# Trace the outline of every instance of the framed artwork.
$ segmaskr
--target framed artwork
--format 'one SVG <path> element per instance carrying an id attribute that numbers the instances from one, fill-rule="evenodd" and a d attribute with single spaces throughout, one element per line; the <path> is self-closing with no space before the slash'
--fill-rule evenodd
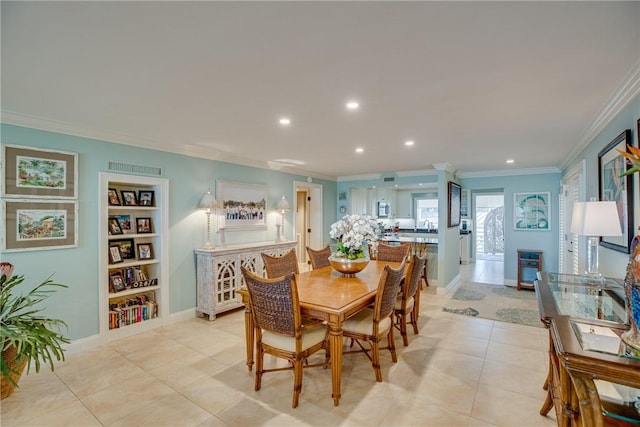
<path id="1" fill-rule="evenodd" d="M 154 206 L 154 191 L 150 190 L 140 190 L 138 193 L 138 204 L 141 206 Z"/>
<path id="2" fill-rule="evenodd" d="M 150 243 L 140 243 L 137 245 L 138 253 L 138 259 L 153 259 L 153 251 L 152 244 Z"/>
<path id="3" fill-rule="evenodd" d="M 631 130 L 627 129 L 617 136 L 598 153 L 598 178 L 599 200 L 616 202 L 618 214 L 622 230 L 622 236 L 617 237 L 605 236 L 600 238 L 600 245 L 620 252 L 629 253 L 633 234 L 632 226 L 633 210 L 633 181 L 632 176 L 620 176 L 625 172 L 627 167 L 625 159 L 617 150 L 629 152 L 627 145 L 632 145 Z"/>
<path id="4" fill-rule="evenodd" d="M 72 248 L 77 246 L 77 231 L 78 203 L 74 201 L 48 201 L 32 199 L 28 200 L 7 200 L 3 201 L 4 233 L 3 248 L 4 252 Z"/>
<path id="5" fill-rule="evenodd" d="M 455 227 L 460 225 L 461 219 L 461 186 L 449 180 L 448 185 L 448 227 Z"/>
<path id="6" fill-rule="evenodd" d="M 109 187 L 108 192 L 108 202 L 109 206 L 120 206 L 121 204 L 119 196 L 117 190 Z"/>
<path id="7" fill-rule="evenodd" d="M 531 192 L 529 193 L 514 193 L 514 229 L 517 231 L 550 231 L 550 192 Z"/>
<path id="8" fill-rule="evenodd" d="M 34 198 L 73 199 L 77 198 L 77 153 L 66 152 L 19 146 L 4 145 L 4 162 L 2 162 L 2 182 L 3 196 L 7 197 Z"/>
<path id="9" fill-rule="evenodd" d="M 135 191 L 125 190 L 121 190 L 123 206 L 138 206 L 136 193 Z"/>
<path id="10" fill-rule="evenodd" d="M 131 225 L 131 215 L 127 214 L 121 214 L 117 215 L 113 215 L 112 217 L 117 219 L 121 229 L 122 230 L 124 234 L 130 233 L 132 232 Z"/>
<path id="11" fill-rule="evenodd" d="M 123 231 L 119 222 L 118 218 L 114 217 L 109 217 L 108 222 L 108 234 L 111 235 L 118 235 L 123 234 Z"/>
<path id="12" fill-rule="evenodd" d="M 219 224 L 219 229 L 224 228 L 225 230 L 244 229 L 266 229 L 267 203 L 267 189 L 266 185 L 224 181 L 217 181 L 217 199 L 222 201 L 222 220 Z"/>
<path id="13" fill-rule="evenodd" d="M 152 233 L 152 227 L 151 218 L 136 218 L 136 227 L 137 233 Z"/>
<path id="14" fill-rule="evenodd" d="M 123 262 L 122 255 L 121 257 L 120 249 L 119 245 L 111 245 L 109 248 L 109 263 L 112 264 Z"/>
<path id="15" fill-rule="evenodd" d="M 135 255 L 134 240 L 132 239 L 122 239 L 120 240 L 115 240 L 111 241 L 111 245 L 118 245 L 122 259 L 135 259 Z"/>

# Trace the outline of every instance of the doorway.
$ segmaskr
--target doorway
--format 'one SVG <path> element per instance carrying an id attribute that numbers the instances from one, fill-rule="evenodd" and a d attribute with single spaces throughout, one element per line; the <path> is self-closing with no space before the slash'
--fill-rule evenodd
<path id="1" fill-rule="evenodd" d="M 475 263 L 469 265 L 469 280 L 483 283 L 504 284 L 504 194 L 495 192 L 489 193 L 473 193 L 474 218 L 473 233 L 475 253 Z"/>
<path id="2" fill-rule="evenodd" d="M 294 224 L 294 237 L 298 243 L 296 250 L 301 271 L 308 269 L 308 255 L 306 251 L 306 247 L 317 248 L 321 248 L 323 243 L 322 234 L 323 215 L 322 190 L 322 185 L 305 182 L 299 182 L 294 182 L 295 189 Z"/>

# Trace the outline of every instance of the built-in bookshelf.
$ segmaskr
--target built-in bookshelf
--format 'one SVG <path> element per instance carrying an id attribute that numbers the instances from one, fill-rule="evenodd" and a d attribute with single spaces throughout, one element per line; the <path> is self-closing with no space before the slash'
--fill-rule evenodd
<path id="1" fill-rule="evenodd" d="M 168 180 L 162 178 L 106 173 L 101 173 L 99 181 L 99 255 L 100 335 L 102 341 L 110 341 L 161 325 L 168 316 L 169 303 L 168 276 Z"/>

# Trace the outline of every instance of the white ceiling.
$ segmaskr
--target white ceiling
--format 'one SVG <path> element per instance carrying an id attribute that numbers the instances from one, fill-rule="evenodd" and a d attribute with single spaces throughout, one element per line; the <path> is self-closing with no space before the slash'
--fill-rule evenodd
<path id="1" fill-rule="evenodd" d="M 640 2 L 126 2 L 2 2 L 2 121 L 225 161 L 275 168 L 325 178 L 381 172 L 432 169 L 434 164 L 448 163 L 461 173 L 562 166 L 594 136 L 593 124 L 632 73 L 638 73 L 640 54 Z M 358 112 L 347 112 L 343 104 L 351 98 L 361 102 Z M 282 114 L 291 117 L 292 125 L 285 129 L 276 122 Z M 416 141 L 412 148 L 403 147 L 406 138 Z M 505 165 L 506 158 L 516 159 L 514 165 Z M 359 146 L 366 151 L 358 155 L 353 150 Z"/>

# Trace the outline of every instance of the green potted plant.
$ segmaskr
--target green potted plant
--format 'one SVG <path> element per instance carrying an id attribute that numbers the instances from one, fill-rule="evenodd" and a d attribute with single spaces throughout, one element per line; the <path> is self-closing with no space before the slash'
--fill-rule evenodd
<path id="1" fill-rule="evenodd" d="M 1 375 L 1 400 L 10 395 L 15 388 L 26 365 L 28 373 L 32 363 L 38 373 L 42 363 L 49 364 L 52 370 L 54 357 L 57 361 L 64 360 L 64 351 L 61 344 L 71 342 L 57 331 L 61 326 L 67 327 L 65 321 L 44 317 L 38 314 L 44 309 L 38 306 L 59 288 L 66 288 L 66 285 L 55 283 L 49 278 L 25 294 L 19 292 L 19 286 L 24 282 L 24 276 L 12 276 L 14 268 L 11 263 L 1 262 L 0 267 L 0 327 L 2 347 Z"/>

